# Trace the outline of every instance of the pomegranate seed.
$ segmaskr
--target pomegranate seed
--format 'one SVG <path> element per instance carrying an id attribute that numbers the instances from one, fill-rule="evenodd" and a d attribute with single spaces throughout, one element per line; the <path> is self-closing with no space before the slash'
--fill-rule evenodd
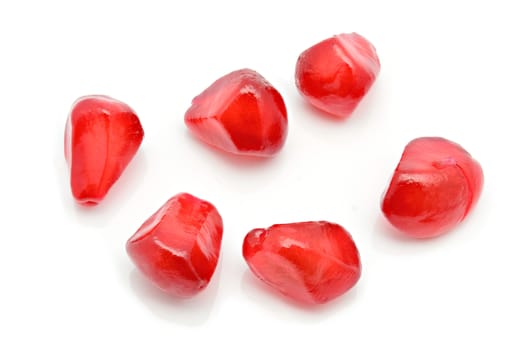
<path id="1" fill-rule="evenodd" d="M 479 199 L 483 184 L 483 172 L 478 162 L 472 158 L 470 154 L 459 145 L 443 138 L 433 137 L 423 137 L 411 141 L 405 148 L 402 156 L 382 201 L 382 211 L 391 224 L 401 231 L 410 236 L 418 238 L 425 238 L 434 237 L 449 231 L 465 218 Z"/>
<path id="2" fill-rule="evenodd" d="M 243 247 L 243 255 L 252 272 L 260 279 L 284 295 L 301 302 L 313 304 L 325 303 L 343 294 L 355 285 L 361 275 L 361 267 L 359 254 L 356 246 L 349 233 L 339 225 L 327 222 L 306 222 L 274 225 L 266 229 L 255 229 L 248 233 L 244 240 Z"/>
<path id="3" fill-rule="evenodd" d="M 175 296 L 184 298 L 193 296 L 207 286 L 216 268 L 219 256 L 223 230 L 222 219 L 217 210 L 212 204 L 186 193 L 181 193 L 168 200 L 159 210 L 146 220 L 134 235 L 128 240 L 126 245 L 127 253 L 140 271 L 159 288 Z"/>
<path id="4" fill-rule="evenodd" d="M 340 118 L 348 117 L 354 110 L 373 84 L 380 70 L 380 63 L 373 45 L 357 33 L 341 34 L 325 40 L 309 48 L 299 56 L 296 66 L 296 84 L 300 92 L 310 104 L 323 111 Z"/>
<path id="5" fill-rule="evenodd" d="M 287 134 L 287 114 L 284 102 L 278 91 L 258 73 L 249 69 L 242 69 L 225 75 L 216 81 L 202 93 L 193 99 L 192 104 L 185 114 L 185 122 L 190 131 L 197 137 L 210 145 L 227 152 L 240 155 L 261 156 L 265 157 L 273 155 L 283 147 Z"/>
<path id="6" fill-rule="evenodd" d="M 65 154 L 70 170 L 70 183 L 73 196 L 78 203 L 88 205 L 98 204 L 106 195 L 109 190 L 118 179 L 136 153 L 143 139 L 144 133 L 138 117 L 132 109 L 124 103 L 106 96 L 87 96 L 79 99 L 75 102 L 68 118 L 65 133 Z"/>

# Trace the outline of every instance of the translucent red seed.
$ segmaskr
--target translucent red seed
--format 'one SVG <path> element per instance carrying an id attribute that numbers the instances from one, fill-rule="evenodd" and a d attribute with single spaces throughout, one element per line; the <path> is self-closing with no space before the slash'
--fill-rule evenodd
<path id="1" fill-rule="evenodd" d="M 216 81 L 199 95 L 193 99 L 192 104 L 185 114 L 185 122 L 190 131 L 198 138 L 204 142 L 223 151 L 239 155 L 243 155 L 267 157 L 275 154 L 283 147 L 287 134 L 287 113 L 283 98 L 273 86 L 257 72 L 249 69 L 242 69 L 225 75 Z"/>
<path id="2" fill-rule="evenodd" d="M 297 87 L 299 91 L 311 105 L 334 116 L 341 118 L 348 117 L 354 110 L 372 86 L 380 70 L 380 63 L 374 46 L 363 37 L 356 33 L 341 34 L 322 41 L 306 50 L 299 56 L 296 66 L 295 78 Z"/>
<path id="3" fill-rule="evenodd" d="M 400 161 L 394 173 L 388 188 L 383 198 L 381 207 L 384 214 L 391 224 L 407 235 L 418 238 L 428 238 L 438 236 L 451 230 L 467 216 L 479 199 L 483 185 L 483 172 L 478 162 L 458 144 L 443 138 L 431 137 L 424 137 L 413 140 L 406 146 Z"/>
<path id="4" fill-rule="evenodd" d="M 223 229 L 222 219 L 216 208 L 210 203 L 186 193 L 181 193 L 171 198 L 155 213 L 148 219 L 128 241 L 126 245 L 127 252 L 131 259 L 144 276 L 159 288 L 172 295 L 183 298 L 192 297 L 205 288 L 215 272 L 219 257 L 222 239 Z"/>
<path id="5" fill-rule="evenodd" d="M 124 103 L 106 96 L 87 96 L 77 100 L 74 104 L 67 120 L 65 135 L 65 155 L 70 171 L 70 183 L 73 196 L 78 203 L 86 205 L 92 205 L 97 204 L 105 197 L 109 190 L 118 179 L 136 153 L 143 139 L 144 133 L 140 122 L 136 114 L 129 106 Z"/>
<path id="6" fill-rule="evenodd" d="M 243 255 L 251 271 L 261 280 L 275 289 L 282 294 L 297 301 L 310 304 L 318 304 L 327 302 L 343 294 L 355 285 L 361 275 L 361 265 L 358 250 L 350 234 L 342 226 L 332 223 L 320 221 L 318 222 L 305 222 L 275 225 L 265 229 L 255 229 L 248 233 L 244 240 L 243 247 Z"/>

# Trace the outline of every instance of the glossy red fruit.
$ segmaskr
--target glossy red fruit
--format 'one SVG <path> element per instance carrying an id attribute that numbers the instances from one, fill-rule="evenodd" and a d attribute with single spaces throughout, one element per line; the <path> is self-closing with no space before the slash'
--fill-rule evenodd
<path id="1" fill-rule="evenodd" d="M 321 221 L 319 222 L 306 222 L 274 225 L 266 229 L 255 229 L 248 233 L 244 240 L 243 249 L 243 255 L 253 273 L 260 279 L 283 294 L 303 303 L 318 304 L 328 302 L 344 293 L 354 286 L 360 277 L 361 271 L 360 257 L 356 246 L 349 233 L 339 225 L 332 223 Z"/>
<path id="2" fill-rule="evenodd" d="M 380 70 L 380 63 L 374 46 L 363 37 L 356 33 L 341 34 L 322 41 L 306 50 L 299 56 L 296 66 L 296 84 L 300 92 L 310 104 L 323 111 L 340 118 L 348 117 L 354 110 L 373 84 Z"/>
<path id="3" fill-rule="evenodd" d="M 185 114 L 185 122 L 190 131 L 197 137 L 206 143 L 224 151 L 235 154 L 266 157 L 273 155 L 283 147 L 287 134 L 287 113 L 283 99 L 277 90 L 257 72 L 249 69 L 242 69 L 228 74 L 219 79 L 198 96 L 193 99 L 192 104 Z"/>
<path id="4" fill-rule="evenodd" d="M 212 204 L 186 193 L 181 193 L 171 198 L 155 213 L 149 218 L 127 242 L 126 247 L 128 255 L 140 271 L 158 287 L 166 292 L 178 297 L 185 298 L 193 296 L 207 286 L 217 266 L 221 245 L 223 230 L 222 219 L 217 210 Z"/>
<path id="5" fill-rule="evenodd" d="M 140 122 L 134 111 L 124 103 L 106 96 L 88 96 L 78 99 L 74 104 L 66 123 L 65 138 L 65 155 L 70 171 L 70 184 L 72 193 L 76 201 L 81 204 L 90 205 L 98 204 L 106 195 L 109 190 L 118 179 L 136 153 L 143 139 L 144 133 Z"/>
<path id="6" fill-rule="evenodd" d="M 410 236 L 418 238 L 426 238 L 438 236 L 452 229 L 467 216 L 478 200 L 483 186 L 483 172 L 478 162 L 458 144 L 443 138 L 433 137 L 423 137 L 411 141 L 406 147 L 382 201 L 382 211 L 391 224 L 401 231 Z"/>

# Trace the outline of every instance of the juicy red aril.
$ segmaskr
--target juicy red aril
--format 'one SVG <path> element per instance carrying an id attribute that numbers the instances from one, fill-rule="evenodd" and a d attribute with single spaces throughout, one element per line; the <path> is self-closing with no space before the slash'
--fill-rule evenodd
<path id="1" fill-rule="evenodd" d="M 324 303 L 333 299 L 344 293 L 354 286 L 360 277 L 361 271 L 360 257 L 356 246 L 349 233 L 339 225 L 332 223 L 321 221 L 319 222 L 306 222 L 274 225 L 266 229 L 255 229 L 248 233 L 244 240 L 243 247 L 243 255 L 252 272 L 260 279 L 283 294 L 298 301 L 315 304 Z"/>
<path id="2" fill-rule="evenodd" d="M 325 40 L 309 48 L 300 55 L 297 62 L 295 75 L 296 83 L 300 93 L 305 97 L 308 102 L 317 108 L 330 114 L 341 118 L 349 116 L 357 106 L 373 84 L 380 70 L 380 63 L 373 45 L 357 33 L 341 34 Z"/>
<path id="3" fill-rule="evenodd" d="M 217 210 L 212 204 L 186 193 L 182 193 L 171 198 L 155 213 L 148 219 L 128 241 L 126 247 L 129 256 L 140 271 L 159 288 L 178 297 L 191 297 L 207 286 L 216 268 L 219 256 L 223 230 L 222 219 Z"/>
<path id="4" fill-rule="evenodd" d="M 426 238 L 440 235 L 450 230 L 465 218 L 479 199 L 483 184 L 483 172 L 478 162 L 472 158 L 470 154 L 459 145 L 443 138 L 433 137 L 423 137 L 411 141 L 406 147 L 382 201 L 382 211 L 391 224 L 406 234 L 418 238 Z"/>
<path id="5" fill-rule="evenodd" d="M 70 170 L 70 182 L 72 193 L 77 202 L 88 205 L 98 204 L 106 195 L 109 190 L 118 179 L 136 153 L 143 139 L 144 133 L 138 117 L 128 105 L 106 96 L 87 96 L 77 100 L 74 104 L 67 121 L 65 135 L 65 154 Z"/>
<path id="6" fill-rule="evenodd" d="M 190 131 L 197 137 L 206 143 L 217 148 L 230 153 L 241 155 L 263 156 L 264 157 L 273 155 L 283 147 L 287 134 L 287 113 L 283 99 L 277 90 L 257 72 L 249 69 L 242 69 L 225 75 L 216 81 L 202 93 L 193 99 L 192 104 L 185 114 L 185 122 Z"/>

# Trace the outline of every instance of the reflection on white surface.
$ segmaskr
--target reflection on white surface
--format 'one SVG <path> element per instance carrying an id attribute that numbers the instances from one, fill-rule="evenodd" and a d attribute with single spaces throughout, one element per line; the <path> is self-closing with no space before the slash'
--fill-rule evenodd
<path id="1" fill-rule="evenodd" d="M 129 275 L 129 282 L 131 289 L 136 295 L 139 302 L 147 307 L 154 316 L 166 321 L 189 326 L 198 326 L 206 323 L 210 316 L 218 290 L 220 276 L 220 263 L 215 273 L 214 277 L 206 289 L 193 298 L 189 299 L 178 299 L 159 289 L 146 279 L 134 268 Z"/>

